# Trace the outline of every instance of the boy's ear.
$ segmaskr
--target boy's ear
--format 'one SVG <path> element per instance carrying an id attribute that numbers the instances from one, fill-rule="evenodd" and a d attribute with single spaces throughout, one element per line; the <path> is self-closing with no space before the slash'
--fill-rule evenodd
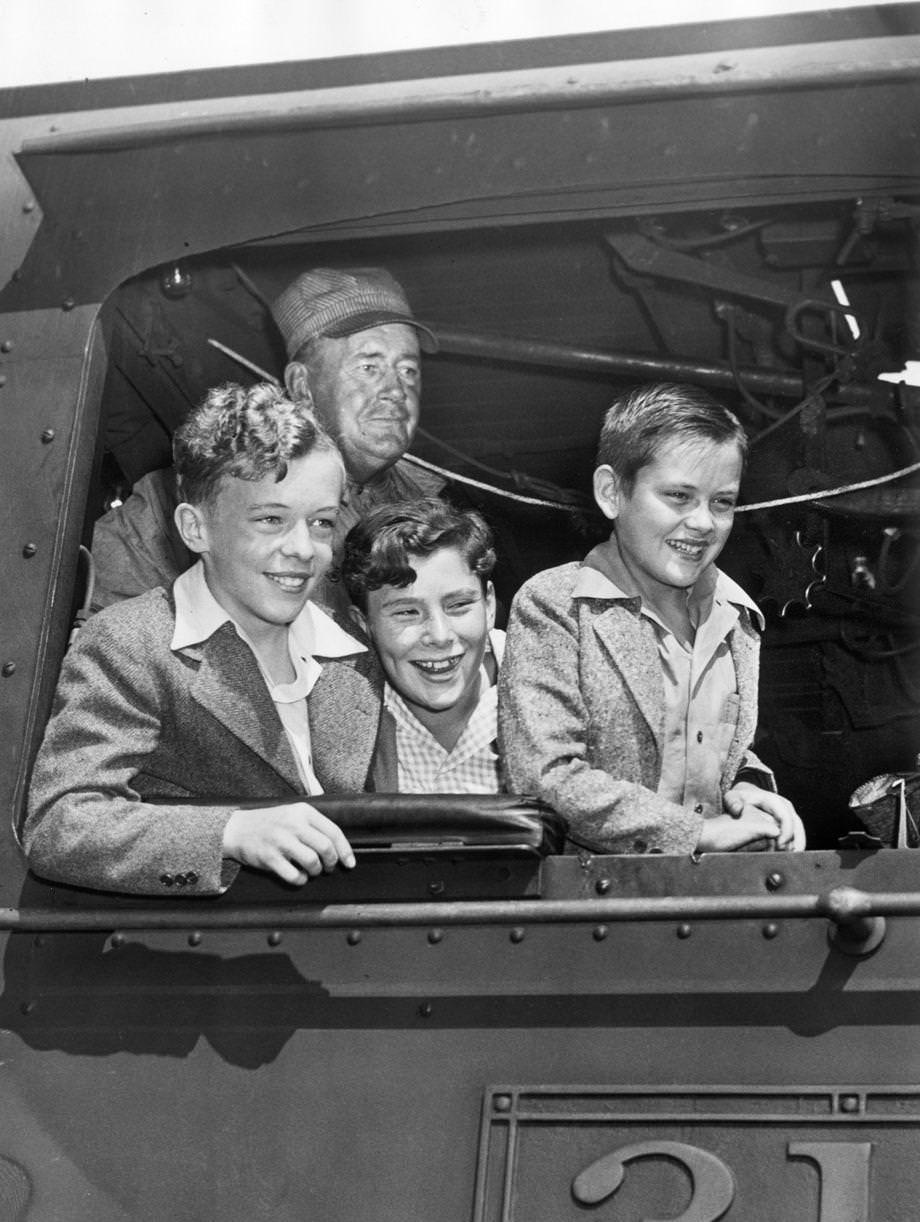
<path id="1" fill-rule="evenodd" d="M 208 550 L 207 526 L 202 508 L 183 501 L 176 508 L 174 512 L 174 520 L 179 533 L 188 550 L 199 555 Z"/>
<path id="2" fill-rule="evenodd" d="M 620 506 L 619 482 L 615 473 L 609 464 L 600 465 L 594 472 L 593 479 L 593 488 L 595 501 L 605 517 L 612 521 L 618 517 Z"/>
<path id="3" fill-rule="evenodd" d="M 313 400 L 309 382 L 309 373 L 306 365 L 301 362 L 294 361 L 287 364 L 285 368 L 284 381 L 288 395 L 293 401 L 309 407 L 313 407 Z"/>
<path id="4" fill-rule="evenodd" d="M 485 596 L 487 612 L 487 629 L 490 631 L 494 628 L 496 615 L 496 598 L 493 583 L 489 580 L 485 586 Z"/>
<path id="5" fill-rule="evenodd" d="M 370 635 L 368 631 L 366 616 L 356 605 L 350 604 L 347 612 L 348 616 L 352 623 L 365 638 L 370 639 Z"/>

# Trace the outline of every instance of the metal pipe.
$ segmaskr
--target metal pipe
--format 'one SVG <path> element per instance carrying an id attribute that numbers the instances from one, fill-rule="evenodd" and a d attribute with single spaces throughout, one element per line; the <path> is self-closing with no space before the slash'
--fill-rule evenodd
<path id="1" fill-rule="evenodd" d="M 434 326 L 441 353 L 574 370 L 593 375 L 629 376 L 641 380 L 666 380 L 685 381 L 733 390 L 735 383 L 732 371 L 725 367 L 702 362 L 629 353 L 613 352 L 550 341 L 481 334 L 457 328 Z M 796 375 L 749 368 L 738 369 L 739 379 L 751 390 L 801 400 L 806 390 L 803 380 Z M 835 397 L 851 403 L 869 403 L 880 398 L 878 386 L 850 385 L 841 389 Z"/>
<path id="2" fill-rule="evenodd" d="M 711 896 L 544 900 L 524 900 L 433 902 L 385 902 L 369 904 L 212 906 L 206 899 L 181 907 L 0 909 L 0 930 L 15 932 L 108 932 L 117 930 L 268 929 L 298 929 L 368 927 L 397 928 L 429 925 L 460 926 L 593 923 L 735 919 L 828 918 L 843 926 L 873 916 L 920 916 L 920 892 L 872 894 L 849 888 L 838 888 L 823 894 L 776 896 Z"/>

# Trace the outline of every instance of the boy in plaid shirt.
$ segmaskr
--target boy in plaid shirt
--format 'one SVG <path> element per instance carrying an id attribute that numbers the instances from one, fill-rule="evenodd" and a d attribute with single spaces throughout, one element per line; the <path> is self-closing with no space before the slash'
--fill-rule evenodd
<path id="1" fill-rule="evenodd" d="M 374 644 L 386 677 L 385 706 L 371 777 L 376 791 L 419 793 L 496 793 L 500 788 L 498 770 L 496 681 L 505 635 L 494 629 L 495 599 L 490 577 L 495 561 L 491 531 L 476 512 L 459 512 L 435 497 L 380 506 L 352 528 L 346 539 L 341 575 L 353 604 L 352 615 Z"/>

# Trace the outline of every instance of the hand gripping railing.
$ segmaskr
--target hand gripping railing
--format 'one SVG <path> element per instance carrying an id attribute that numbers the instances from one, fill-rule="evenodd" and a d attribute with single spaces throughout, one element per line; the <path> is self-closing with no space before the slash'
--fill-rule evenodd
<path id="1" fill-rule="evenodd" d="M 828 934 L 832 946 L 848 955 L 865 956 L 879 947 L 885 935 L 885 916 L 920 916 L 920 892 L 871 894 L 851 887 L 838 887 L 822 894 L 775 896 L 738 895 L 592 899 L 431 902 L 394 902 L 316 905 L 213 905 L 204 898 L 183 905 L 128 907 L 0 908 L 0 930 L 15 932 L 120 932 L 131 930 L 199 930 L 393 928 L 429 925 L 462 926 L 670 921 L 805 918 L 827 918 L 831 922 Z"/>

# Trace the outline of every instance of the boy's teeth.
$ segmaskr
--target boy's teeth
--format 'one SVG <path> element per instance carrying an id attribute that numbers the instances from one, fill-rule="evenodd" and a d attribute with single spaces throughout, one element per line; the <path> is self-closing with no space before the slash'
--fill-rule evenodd
<path id="1" fill-rule="evenodd" d="M 458 659 L 454 658 L 437 661 L 417 662 L 417 665 L 423 670 L 434 674 L 445 673 L 451 670 L 456 666 Z"/>
<path id="2" fill-rule="evenodd" d="M 294 591 L 302 589 L 305 583 L 306 579 L 302 577 L 296 577 L 273 574 L 271 574 L 271 579 L 287 590 Z"/>

